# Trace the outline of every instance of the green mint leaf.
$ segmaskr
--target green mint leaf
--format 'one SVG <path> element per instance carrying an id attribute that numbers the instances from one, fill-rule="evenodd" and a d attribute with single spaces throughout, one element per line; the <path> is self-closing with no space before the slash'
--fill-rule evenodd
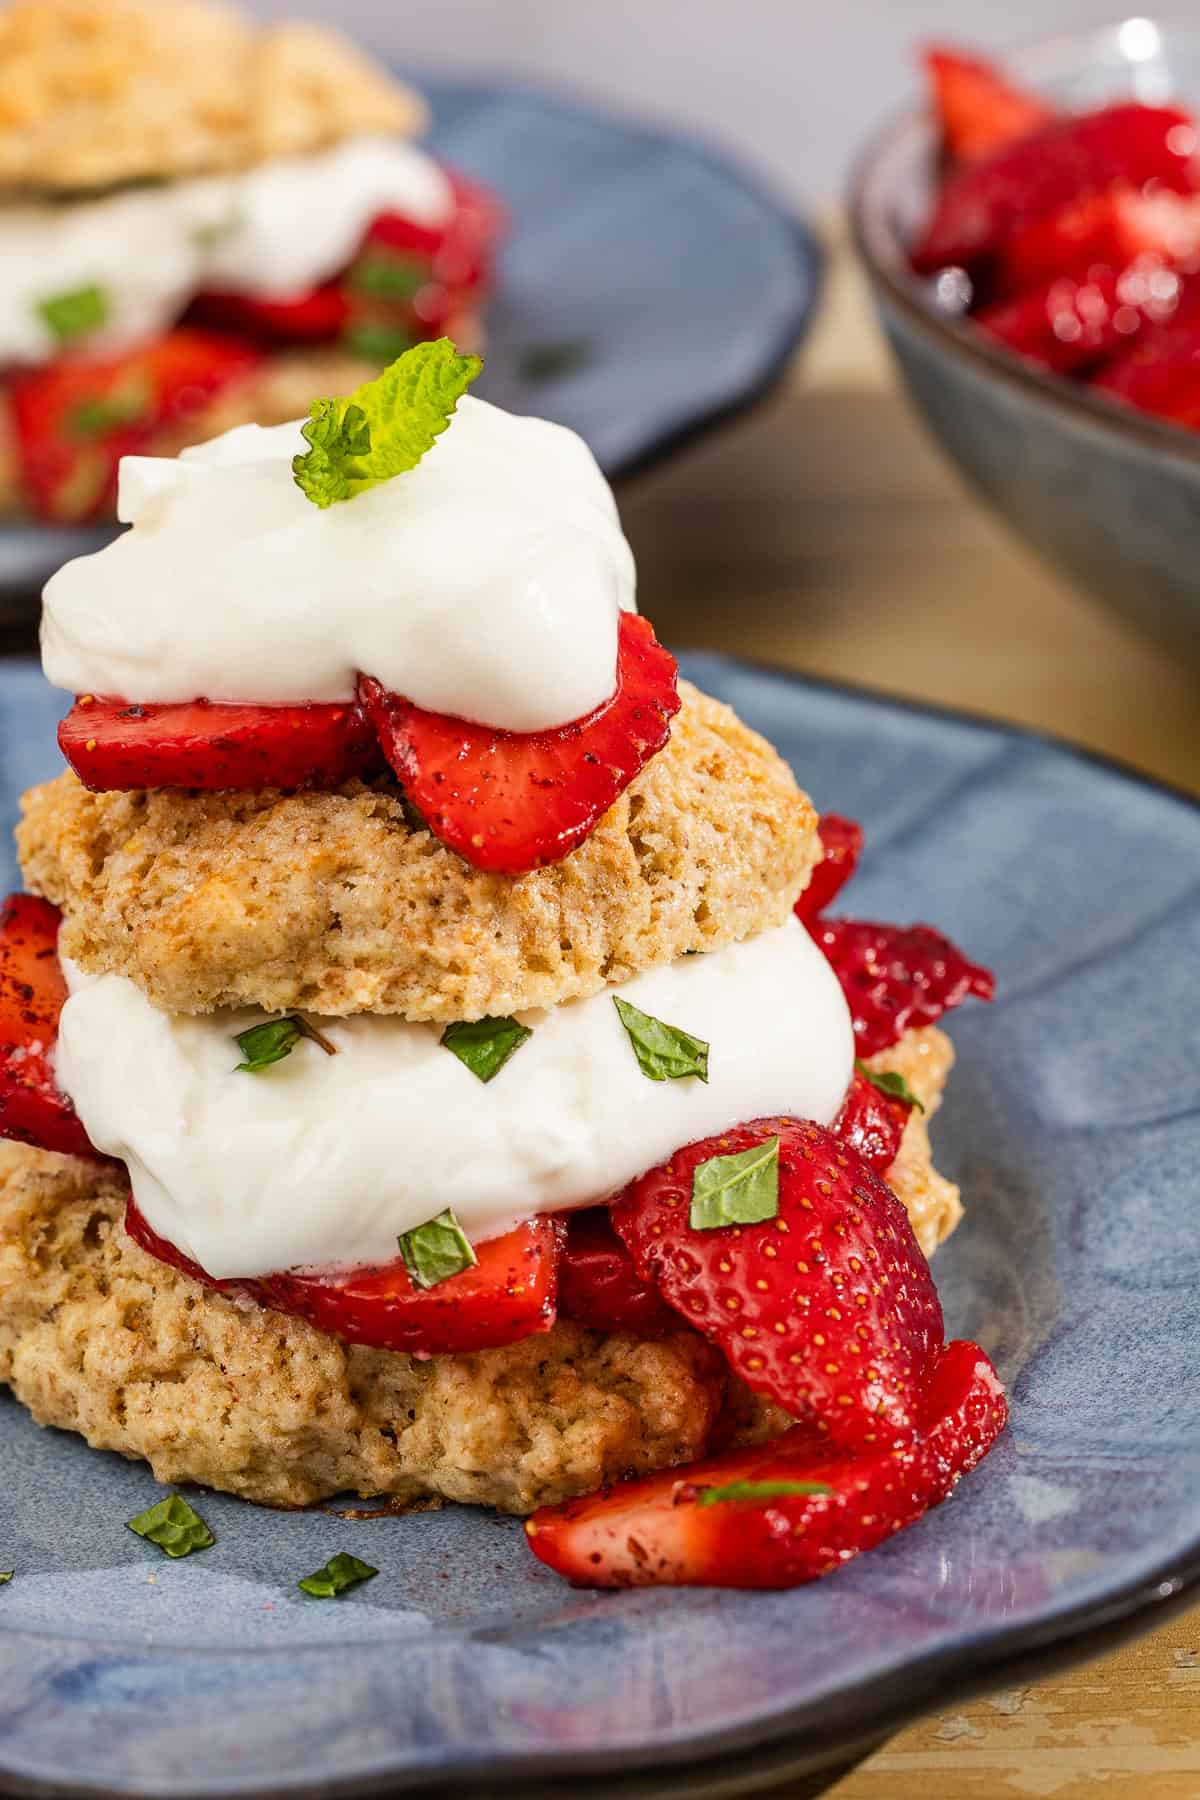
<path id="1" fill-rule="evenodd" d="M 737 1481 L 724 1485 L 702 1489 L 697 1496 L 698 1504 L 704 1506 L 743 1501 L 759 1501 L 779 1497 L 795 1497 L 829 1495 L 834 1491 L 827 1483 L 799 1480 L 769 1479 L 758 1481 Z"/>
<path id="2" fill-rule="evenodd" d="M 103 326 L 109 317 L 110 305 L 106 291 L 98 285 L 89 285 L 81 288 L 42 298 L 35 303 L 38 315 L 61 344 L 67 344 Z"/>
<path id="3" fill-rule="evenodd" d="M 270 1020 L 236 1035 L 235 1040 L 245 1059 L 236 1065 L 234 1072 L 248 1072 L 257 1073 L 289 1056 L 299 1041 L 306 1038 L 316 1043 L 329 1055 L 336 1054 L 336 1049 L 326 1036 L 298 1015 L 290 1015 L 280 1019 Z"/>
<path id="4" fill-rule="evenodd" d="M 873 1071 L 862 1061 L 856 1058 L 855 1067 L 878 1091 L 889 1097 L 897 1099 L 924 1113 L 924 1105 L 910 1089 L 903 1075 L 888 1071 Z"/>
<path id="5" fill-rule="evenodd" d="M 456 1023 L 447 1027 L 440 1040 L 441 1045 L 449 1049 L 482 1083 L 490 1082 L 518 1049 L 532 1036 L 532 1032 L 512 1017 L 494 1018 L 488 1017 L 477 1021 Z"/>
<path id="6" fill-rule="evenodd" d="M 400 1235 L 398 1242 L 402 1257 L 413 1283 L 420 1288 L 429 1290 L 477 1263 L 477 1257 L 452 1210 L 446 1209 L 426 1223 Z"/>
<path id="7" fill-rule="evenodd" d="M 351 267 L 347 281 L 353 290 L 372 297 L 399 300 L 410 300 L 432 278 L 428 261 L 399 252 L 376 248 L 360 257 Z"/>
<path id="8" fill-rule="evenodd" d="M 105 396 L 97 396 L 81 401 L 70 416 L 68 430 L 76 439 L 91 439 L 104 436 L 116 429 L 141 422 L 149 416 L 153 403 L 153 396 L 149 383 L 143 378 L 133 377 L 122 387 Z"/>
<path id="9" fill-rule="evenodd" d="M 5 1585 L 12 1581 L 15 1571 L 11 1570 L 4 1571 L 0 1570 L 0 1586 Z"/>
<path id="10" fill-rule="evenodd" d="M 224 217 L 194 226 L 188 234 L 191 243 L 202 252 L 210 252 L 234 235 L 245 223 L 245 213 L 236 205 L 232 205 Z"/>
<path id="11" fill-rule="evenodd" d="M 519 371 L 522 378 L 533 386 L 559 380 L 587 365 L 592 358 L 593 350 L 589 342 L 580 339 L 538 344 L 527 347 L 520 358 Z"/>
<path id="12" fill-rule="evenodd" d="M 128 1529 L 159 1547 L 172 1559 L 180 1558 L 212 1546 L 216 1540 L 205 1523 L 189 1504 L 179 1494 L 172 1494 L 128 1522 Z"/>
<path id="13" fill-rule="evenodd" d="M 293 459 L 293 478 L 309 500 L 321 508 L 343 501 L 415 467 L 445 429 L 463 393 L 480 372 L 483 360 L 476 356 L 460 355 L 448 337 L 414 346 L 401 355 L 375 379 L 344 398 L 314 401 L 301 432 L 311 448 Z"/>
<path id="14" fill-rule="evenodd" d="M 343 1552 L 332 1556 L 324 1567 L 298 1582 L 298 1587 L 305 1593 L 316 1598 L 335 1597 L 358 1585 L 375 1577 L 379 1571 L 351 1554 Z"/>
<path id="15" fill-rule="evenodd" d="M 417 340 L 412 333 L 399 326 L 361 321 L 345 328 L 340 340 L 341 346 L 349 353 L 364 360 L 384 365 L 392 363 L 413 348 Z"/>
<path id="16" fill-rule="evenodd" d="M 695 1168 L 689 1222 L 693 1229 L 705 1230 L 740 1224 L 760 1223 L 778 1214 L 779 1158 L 780 1140 L 777 1136 L 740 1154 L 713 1157 Z"/>
<path id="17" fill-rule="evenodd" d="M 641 1072 L 654 1082 L 695 1076 L 705 1084 L 708 1080 L 709 1045 L 678 1028 L 667 1024 L 643 1012 L 618 996 L 614 996 L 614 1005 L 633 1046 Z"/>

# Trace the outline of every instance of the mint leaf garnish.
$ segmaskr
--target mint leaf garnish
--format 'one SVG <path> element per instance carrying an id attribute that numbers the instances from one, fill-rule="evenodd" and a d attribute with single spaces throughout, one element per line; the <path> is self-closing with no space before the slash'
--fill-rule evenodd
<path id="1" fill-rule="evenodd" d="M 780 1140 L 778 1136 L 739 1154 L 713 1157 L 695 1168 L 689 1222 L 693 1229 L 704 1230 L 739 1224 L 758 1223 L 777 1216 Z"/>
<path id="2" fill-rule="evenodd" d="M 216 1541 L 208 1527 L 187 1501 L 177 1494 L 172 1494 L 128 1522 L 128 1529 L 159 1547 L 172 1559 L 180 1558 L 212 1546 Z"/>
<path id="3" fill-rule="evenodd" d="M 12 1581 L 15 1571 L 13 1570 L 0 1571 L 0 1586 L 5 1585 Z"/>
<path id="4" fill-rule="evenodd" d="M 446 1208 L 437 1216 L 399 1237 L 399 1246 L 404 1263 L 413 1282 L 419 1288 L 428 1289 L 436 1286 L 476 1264 L 477 1258 L 452 1210 Z"/>
<path id="5" fill-rule="evenodd" d="M 878 1091 L 889 1097 L 897 1099 L 924 1113 L 924 1105 L 910 1089 L 903 1075 L 888 1071 L 874 1071 L 862 1061 L 856 1058 L 855 1067 Z"/>
<path id="6" fill-rule="evenodd" d="M 66 344 L 103 326 L 109 317 L 110 305 L 106 291 L 98 285 L 89 285 L 81 288 L 42 298 L 36 302 L 36 311 L 60 344 Z"/>
<path id="7" fill-rule="evenodd" d="M 346 327 L 340 339 L 341 347 L 356 357 L 382 365 L 391 363 L 414 347 L 417 340 L 412 333 L 399 326 L 361 321 Z"/>
<path id="8" fill-rule="evenodd" d="M 235 1040 L 245 1059 L 235 1066 L 235 1072 L 258 1072 L 288 1057 L 299 1041 L 305 1037 L 316 1043 L 329 1055 L 337 1054 L 336 1048 L 326 1036 L 298 1015 L 290 1015 L 280 1019 L 270 1020 L 236 1035 Z"/>
<path id="9" fill-rule="evenodd" d="M 71 435 L 79 440 L 103 437 L 113 430 L 140 422 L 148 417 L 153 403 L 153 396 L 148 382 L 143 378 L 133 377 L 122 387 L 105 396 L 96 396 L 82 400 L 71 414 L 68 427 Z"/>
<path id="10" fill-rule="evenodd" d="M 614 1005 L 633 1046 L 641 1072 L 651 1080 L 660 1081 L 694 1076 L 706 1084 L 708 1079 L 709 1044 L 640 1010 L 620 997 L 613 995 Z"/>
<path id="11" fill-rule="evenodd" d="M 301 432 L 311 448 L 293 459 L 293 473 L 298 487 L 321 509 L 350 498 L 416 466 L 448 424 L 458 401 L 483 367 L 480 357 L 460 354 L 448 337 L 414 346 L 399 357 L 375 379 L 362 385 L 347 398 L 315 400 Z"/>
<path id="12" fill-rule="evenodd" d="M 512 1017 L 493 1018 L 488 1017 L 477 1021 L 454 1023 L 447 1027 L 440 1040 L 441 1045 L 449 1049 L 482 1083 L 490 1082 L 510 1058 L 533 1034 Z"/>
<path id="13" fill-rule="evenodd" d="M 356 291 L 377 298 L 409 300 L 432 278 L 428 262 L 401 252 L 375 249 L 359 257 L 348 273 L 348 284 Z"/>
<path id="14" fill-rule="evenodd" d="M 724 1485 L 701 1489 L 697 1495 L 697 1503 L 703 1506 L 742 1501 L 759 1501 L 779 1497 L 796 1497 L 828 1495 L 833 1491 L 829 1484 L 802 1480 L 769 1479 L 758 1481 L 737 1481 Z"/>
<path id="15" fill-rule="evenodd" d="M 324 1567 L 298 1582 L 298 1587 L 307 1594 L 316 1598 L 335 1597 L 377 1575 L 379 1571 L 351 1554 L 343 1552 L 332 1556 Z"/>

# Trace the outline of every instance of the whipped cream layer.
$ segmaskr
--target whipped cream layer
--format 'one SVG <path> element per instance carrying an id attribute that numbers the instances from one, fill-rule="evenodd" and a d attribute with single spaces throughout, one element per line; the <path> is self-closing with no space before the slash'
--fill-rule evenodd
<path id="1" fill-rule="evenodd" d="M 66 564 L 44 588 L 42 654 L 48 680 L 70 691 L 146 703 L 205 699 L 276 704 L 352 700 L 360 670 L 422 707 L 523 733 L 569 723 L 607 701 L 615 689 L 619 613 L 635 608 L 635 565 L 608 485 L 584 442 L 565 427 L 513 415 L 468 395 L 417 468 L 324 511 L 310 503 L 293 481 L 291 458 L 306 447 L 298 425 L 241 427 L 175 458 L 125 458 L 121 465 L 119 514 L 133 529 L 99 552 Z"/>
<path id="2" fill-rule="evenodd" d="M 848 1008 L 833 972 L 802 926 L 795 921 L 738 945 L 685 959 L 588 999 L 520 1016 L 534 1034 L 487 1085 L 438 1042 L 443 1028 L 370 1015 L 319 1022 L 338 1054 L 303 1040 L 284 1061 L 259 1074 L 237 1072 L 236 1034 L 263 1020 L 259 1012 L 186 1017 L 162 1014 L 123 976 L 86 977 L 65 964 L 71 993 L 60 1017 L 57 1074 L 96 1146 L 128 1162 L 135 1199 L 153 1228 L 216 1277 L 249 1277 L 291 1268 L 383 1263 L 396 1258 L 398 1236 L 450 1206 L 475 1242 L 504 1232 L 524 1218 L 601 1201 L 682 1146 L 760 1116 L 785 1111 L 829 1124 L 840 1107 L 853 1070 L 854 1044 Z M 612 1001 L 613 993 L 710 1044 L 710 1078 L 654 1082 L 643 1075 Z"/>
<path id="3" fill-rule="evenodd" d="M 108 351 L 159 333 L 175 320 L 192 294 L 202 288 L 226 289 L 259 298 L 287 298 L 328 279 L 351 260 L 369 223 L 382 211 L 396 211 L 424 226 L 437 226 L 450 215 L 454 197 L 444 172 L 424 151 L 402 140 L 361 137 L 306 156 L 280 159 L 239 173 L 122 189 L 99 199 L 18 204 L 0 207 L 0 362 L 38 362 L 57 356 L 63 347 L 39 309 L 46 301 L 96 287 L 106 305 L 104 323 L 88 337 L 87 350 Z"/>

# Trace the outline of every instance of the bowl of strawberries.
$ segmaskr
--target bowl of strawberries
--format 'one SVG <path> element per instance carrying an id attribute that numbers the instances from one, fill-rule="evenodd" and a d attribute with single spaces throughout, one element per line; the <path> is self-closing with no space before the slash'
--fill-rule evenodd
<path id="1" fill-rule="evenodd" d="M 997 64 L 945 47 L 925 53 L 932 102 L 887 126 L 861 160 L 851 196 L 855 239 L 891 346 L 912 397 L 941 446 L 980 495 L 1040 552 L 1143 630 L 1200 661 L 1200 30 L 1137 18 L 1086 35 L 1057 39 Z"/>

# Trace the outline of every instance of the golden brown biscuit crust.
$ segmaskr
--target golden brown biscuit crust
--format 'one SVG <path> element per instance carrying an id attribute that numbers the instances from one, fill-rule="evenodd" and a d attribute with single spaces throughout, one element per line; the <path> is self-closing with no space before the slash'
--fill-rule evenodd
<path id="1" fill-rule="evenodd" d="M 64 908 L 62 950 L 90 971 L 130 976 L 164 1010 L 191 1014 L 241 1004 L 340 1015 L 364 1011 L 399 1014 L 414 1020 L 453 1021 L 559 1004 L 695 951 L 708 951 L 784 923 L 820 848 L 814 810 L 777 754 L 727 708 L 682 682 L 683 707 L 668 747 L 651 761 L 582 846 L 563 862 L 516 879 L 475 871 L 424 830 L 410 826 L 394 786 L 351 784 L 337 793 L 88 793 L 70 773 L 27 794 L 17 843 L 27 886 Z"/>
<path id="2" fill-rule="evenodd" d="M 40 1423 L 80 1432 L 93 1446 L 147 1461 L 162 1482 L 195 1481 L 267 1504 L 296 1507 L 346 1490 L 416 1502 L 433 1497 L 488 1504 L 518 1514 L 618 1478 L 687 1461 L 722 1443 L 769 1438 L 787 1427 L 788 1415 L 735 1382 L 719 1355 L 688 1328 L 655 1342 L 591 1333 L 567 1323 L 505 1350 L 426 1361 L 344 1345 L 303 1323 L 211 1292 L 145 1254 L 120 1228 L 127 1188 L 121 1171 L 0 1143 L 0 1377 Z M 928 1251 L 958 1216 L 957 1192 L 931 1170 L 926 1127 L 916 1115 L 890 1178 Z M 916 1032 L 872 1063 L 901 1070 L 930 1111 L 936 1107 L 953 1052 L 940 1031 Z"/>
<path id="3" fill-rule="evenodd" d="M 212 0 L 17 0 L 0 11 L 0 189 L 28 193 L 82 192 L 137 180 L 172 178 L 240 169 L 280 156 L 310 153 L 354 135 L 420 132 L 426 122 L 423 101 L 333 30 L 308 22 L 261 27 Z"/>

